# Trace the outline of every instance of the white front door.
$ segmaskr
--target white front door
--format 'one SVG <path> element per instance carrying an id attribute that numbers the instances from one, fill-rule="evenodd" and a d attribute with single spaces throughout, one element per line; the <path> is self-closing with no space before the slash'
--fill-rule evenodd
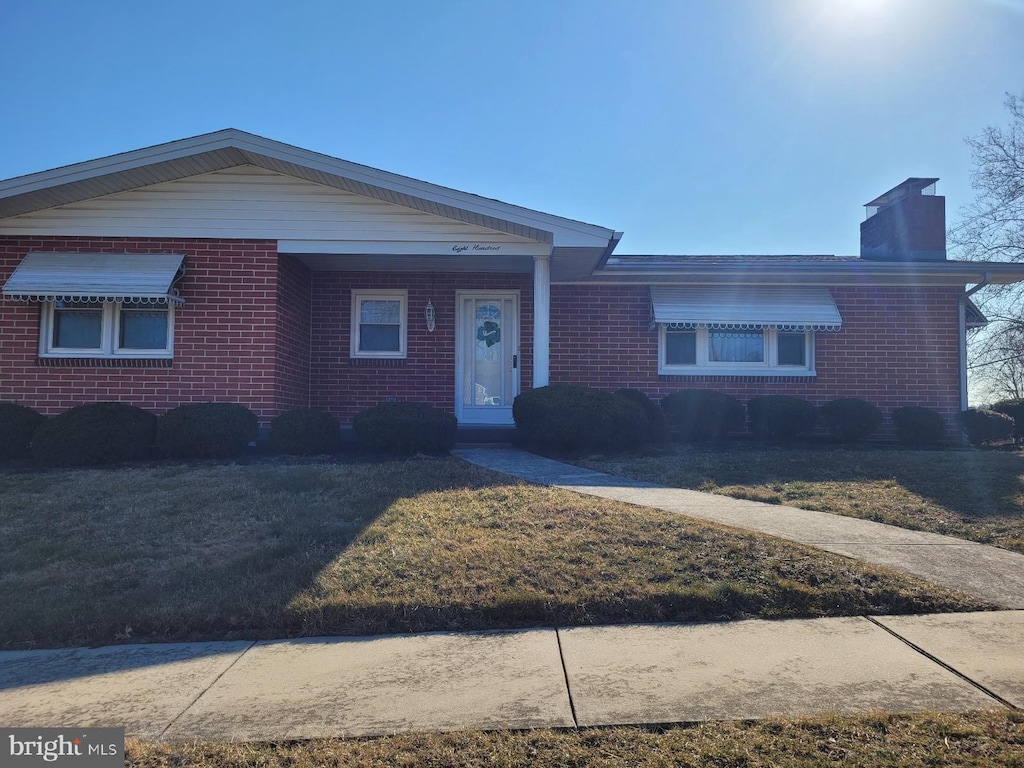
<path id="1" fill-rule="evenodd" d="M 519 390 L 519 298 L 517 292 L 459 292 L 457 298 L 456 351 L 456 416 L 461 424 L 513 425 L 512 403 Z"/>

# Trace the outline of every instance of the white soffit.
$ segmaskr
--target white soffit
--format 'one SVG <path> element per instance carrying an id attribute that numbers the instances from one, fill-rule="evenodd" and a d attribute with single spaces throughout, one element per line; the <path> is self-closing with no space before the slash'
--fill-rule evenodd
<path id="1" fill-rule="evenodd" d="M 824 331 L 839 331 L 843 320 L 827 287 L 812 286 L 681 286 L 663 285 L 650 288 L 655 323 L 677 327 L 744 328 L 761 328 L 806 329 Z"/>
<path id="2" fill-rule="evenodd" d="M 27 301 L 119 301 L 144 304 L 183 303 L 183 299 L 174 294 L 174 285 L 184 272 L 184 256 L 175 254 L 28 253 L 3 287 L 3 298 Z"/>
<path id="3" fill-rule="evenodd" d="M 391 240 L 320 240 L 280 239 L 278 243 L 278 252 L 283 254 L 361 255 L 419 256 L 438 257 L 454 257 L 466 260 L 475 257 L 489 258 L 549 256 L 552 252 L 551 246 L 544 243 L 531 242 L 468 240 L 411 240 L 407 241 Z"/>

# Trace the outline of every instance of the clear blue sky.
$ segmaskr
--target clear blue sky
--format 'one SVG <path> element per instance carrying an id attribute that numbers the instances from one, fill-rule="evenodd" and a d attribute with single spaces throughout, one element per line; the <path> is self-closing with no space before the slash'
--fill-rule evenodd
<path id="1" fill-rule="evenodd" d="M 1005 124 L 1004 92 L 1024 92 L 1024 0 L 445 0 L 131 1 L 0 0 L 0 179 L 231 127 L 420 179 L 625 231 L 619 253 L 856 253 L 863 203 L 909 176 L 938 176 L 952 224 L 960 206 L 970 201 L 970 157 L 962 139 L 989 124 Z"/>

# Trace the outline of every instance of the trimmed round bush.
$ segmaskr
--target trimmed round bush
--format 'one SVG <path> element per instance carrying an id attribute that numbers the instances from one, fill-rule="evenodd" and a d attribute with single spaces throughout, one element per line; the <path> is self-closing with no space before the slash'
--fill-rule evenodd
<path id="1" fill-rule="evenodd" d="M 167 412 L 159 418 L 156 444 L 160 452 L 167 457 L 186 459 L 219 458 L 232 458 L 241 455 L 251 441 L 255 440 L 258 432 L 258 420 L 254 413 L 241 404 L 208 402 L 183 404 Z"/>
<path id="2" fill-rule="evenodd" d="M 1018 399 L 1009 399 L 995 403 L 990 409 L 1007 415 L 1013 418 L 1015 424 L 1014 431 L 1014 438 L 1019 441 L 1024 439 L 1024 400 Z"/>
<path id="3" fill-rule="evenodd" d="M 864 400 L 856 398 L 842 398 L 828 402 L 820 408 L 820 415 L 830 434 L 839 441 L 849 443 L 865 440 L 881 426 L 883 419 L 882 413 L 878 408 Z"/>
<path id="4" fill-rule="evenodd" d="M 703 389 L 692 389 L 673 393 L 662 398 L 660 403 L 670 430 L 678 440 L 685 442 L 695 442 L 719 439 L 729 434 L 743 429 L 746 417 L 743 406 L 736 398 L 724 393 Z"/>
<path id="5" fill-rule="evenodd" d="M 42 414 L 29 407 L 14 403 L 0 403 L 0 459 L 12 459 L 27 458 L 31 456 L 30 445 L 33 434 L 36 430 L 46 419 Z"/>
<path id="6" fill-rule="evenodd" d="M 430 454 L 447 452 L 454 446 L 457 424 L 456 417 L 442 410 L 422 402 L 391 402 L 380 404 L 358 414 L 352 419 L 357 446 L 368 451 L 406 454 L 421 453 Z"/>
<path id="7" fill-rule="evenodd" d="M 339 448 L 339 421 L 329 414 L 318 410 L 304 409 L 283 412 L 272 420 L 269 441 L 271 450 L 277 453 L 297 455 L 313 455 L 333 453 Z"/>
<path id="8" fill-rule="evenodd" d="M 752 431 L 758 438 L 766 440 L 789 440 L 813 431 L 817 420 L 817 409 L 809 402 L 800 398 L 786 395 L 767 395 L 753 398 L 746 404 Z"/>
<path id="9" fill-rule="evenodd" d="M 624 388 L 616 391 L 615 396 L 624 397 L 636 403 L 642 407 L 646 416 L 647 430 L 647 439 L 653 443 L 665 443 L 668 439 L 668 429 L 664 412 L 661 407 L 643 392 L 637 389 L 629 388 Z"/>
<path id="10" fill-rule="evenodd" d="M 945 435 L 945 424 L 941 415 L 935 411 L 928 408 L 916 406 L 896 408 L 891 415 L 899 442 L 909 445 L 928 445 L 941 442 Z"/>
<path id="11" fill-rule="evenodd" d="M 1015 421 L 1011 416 L 993 410 L 972 408 L 961 412 L 958 416 L 959 423 L 965 432 L 970 443 L 976 447 L 988 443 L 1005 441 L 1013 439 L 1015 428 Z"/>
<path id="12" fill-rule="evenodd" d="M 31 442 L 31 454 L 34 461 L 47 466 L 85 466 L 111 464 L 152 457 L 158 417 L 142 409 L 125 403 L 101 402 L 74 407 L 44 422 L 36 429 Z"/>
<path id="13" fill-rule="evenodd" d="M 528 442 L 538 446 L 574 451 L 581 450 L 612 452 L 619 450 L 633 450 L 642 445 L 647 435 L 647 419 L 643 407 L 628 398 L 584 387 L 564 385 L 552 385 L 529 390 L 517 396 L 513 403 L 513 415 L 517 428 Z"/>

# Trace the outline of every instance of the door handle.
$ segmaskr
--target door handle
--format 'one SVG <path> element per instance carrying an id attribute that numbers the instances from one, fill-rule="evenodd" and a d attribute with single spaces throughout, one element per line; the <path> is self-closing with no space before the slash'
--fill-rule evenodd
<path id="1" fill-rule="evenodd" d="M 512 369 L 514 370 L 518 368 L 518 356 L 519 355 L 515 354 L 512 357 Z"/>

